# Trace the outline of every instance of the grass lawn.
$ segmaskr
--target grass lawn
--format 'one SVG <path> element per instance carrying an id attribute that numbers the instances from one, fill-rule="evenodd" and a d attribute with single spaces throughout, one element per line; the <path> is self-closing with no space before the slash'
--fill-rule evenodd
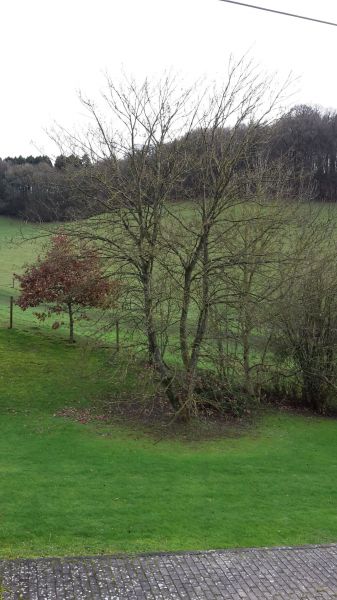
<path id="1" fill-rule="evenodd" d="M 0 557 L 87 554 L 213 548 L 330 542 L 337 540 L 337 421 L 281 413 L 267 414 L 258 425 L 240 437 L 196 443 L 168 440 L 156 443 L 144 434 L 116 426 L 98 428 L 91 424 L 81 424 L 53 415 L 63 407 L 86 406 L 95 395 L 107 393 L 107 382 L 104 376 L 102 351 L 89 352 L 82 344 L 72 348 L 60 339 L 42 332 L 9 331 L 2 329 L 0 335 Z"/>
<path id="2" fill-rule="evenodd" d="M 13 332 L 6 329 L 13 271 L 20 271 L 23 263 L 32 261 L 38 252 L 39 242 L 18 243 L 19 222 L 0 217 L 0 557 L 93 554 L 104 552 L 131 552 L 330 542 L 337 539 L 337 421 L 280 413 L 269 413 L 243 435 L 214 441 L 189 443 L 177 440 L 156 442 L 139 431 L 115 425 L 80 424 L 54 415 L 65 407 L 86 407 L 96 397 L 113 393 L 121 384 L 121 379 L 113 381 L 111 367 L 105 365 L 105 350 L 90 351 L 83 337 L 74 348 L 64 341 L 68 331 L 51 332 L 50 321 L 37 327 L 32 311 L 22 312 L 15 308 Z M 25 235 L 34 234 L 38 226 L 24 225 Z M 81 324 L 79 334 L 86 332 Z"/>

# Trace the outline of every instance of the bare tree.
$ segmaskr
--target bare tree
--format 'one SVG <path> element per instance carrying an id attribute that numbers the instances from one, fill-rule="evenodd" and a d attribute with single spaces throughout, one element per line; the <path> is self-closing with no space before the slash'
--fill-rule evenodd
<path id="1" fill-rule="evenodd" d="M 202 347 L 207 331 L 210 308 L 217 304 L 217 283 L 222 267 L 228 257 L 223 251 L 223 240 L 237 230 L 239 224 L 247 220 L 247 216 L 238 213 L 236 209 L 246 203 L 259 200 L 259 191 L 257 187 L 248 194 L 242 190 L 242 181 L 251 178 L 252 160 L 263 143 L 264 131 L 275 112 L 284 90 L 279 90 L 266 102 L 266 94 L 268 87 L 266 81 L 258 77 L 254 69 L 240 62 L 230 67 L 228 78 L 224 86 L 210 90 L 204 97 L 203 112 L 198 120 L 198 150 L 192 157 L 195 177 L 199 178 L 198 189 L 208 190 L 192 203 L 188 218 L 178 211 L 167 208 L 171 218 L 165 228 L 164 235 L 171 260 L 167 262 L 168 273 L 176 282 L 180 289 L 179 312 L 179 345 L 184 375 L 180 412 L 187 418 L 197 409 L 194 391 Z M 273 182 L 275 191 L 280 172 L 275 173 L 265 164 L 265 172 Z M 241 260 L 238 255 L 231 260 Z"/>
<path id="2" fill-rule="evenodd" d="M 221 329 L 227 341 L 226 359 L 237 379 L 243 380 L 243 387 L 248 394 L 256 395 L 262 383 L 259 376 L 266 372 L 266 363 L 271 336 L 268 332 L 270 314 L 278 297 L 284 289 L 276 275 L 280 263 L 288 268 L 292 261 L 299 261 L 292 240 L 296 228 L 301 221 L 303 201 L 308 199 L 309 190 L 303 188 L 300 202 L 292 198 L 293 171 L 284 160 L 271 161 L 268 146 L 257 152 L 242 172 L 240 199 L 247 201 L 235 209 L 235 224 L 221 239 L 223 262 L 217 278 L 218 285 L 217 306 L 213 308 L 213 328 L 217 339 L 218 351 L 224 366 L 224 347 L 221 338 Z"/>
<path id="3" fill-rule="evenodd" d="M 92 166 L 89 176 L 81 191 L 86 204 L 82 206 L 82 216 L 92 213 L 92 201 L 97 205 L 97 215 L 86 221 L 77 222 L 71 228 L 74 235 L 93 240 L 98 244 L 105 259 L 110 262 L 112 271 L 123 280 L 125 293 L 124 306 L 128 306 L 128 318 L 133 321 L 138 320 L 138 329 L 146 333 L 149 361 L 155 365 L 166 387 L 171 403 L 175 403 L 168 369 L 163 359 L 160 340 L 158 334 L 162 328 L 157 322 L 158 313 L 162 311 L 162 295 L 166 293 L 160 288 L 155 276 L 155 265 L 161 251 L 160 236 L 166 204 L 174 187 L 184 175 L 186 168 L 183 140 L 187 139 L 193 128 L 197 101 L 192 99 L 192 89 L 181 89 L 173 79 L 165 78 L 154 85 L 146 80 L 140 85 L 127 80 L 120 87 L 108 78 L 106 92 L 103 96 L 103 104 L 109 120 L 105 120 L 94 103 L 82 97 L 82 102 L 92 119 L 92 126 L 84 139 L 73 135 L 65 136 L 66 132 L 61 132 L 63 145 L 66 140 L 73 153 L 89 154 Z"/>
<path id="4" fill-rule="evenodd" d="M 216 301 L 216 283 L 224 258 L 221 245 L 225 235 L 236 227 L 235 208 L 248 200 L 241 197 L 245 166 L 261 145 L 265 128 L 276 116 L 285 93 L 285 85 L 271 93 L 271 82 L 260 76 L 254 66 L 243 60 L 231 62 L 223 84 L 181 88 L 172 78 L 166 78 L 157 84 L 127 82 L 119 87 L 109 78 L 103 100 L 108 121 L 92 101 L 81 98 L 92 119 L 92 126 L 85 137 L 68 135 L 68 145 L 72 154 L 89 155 L 90 161 L 89 176 L 85 185 L 81 182 L 83 199 L 81 217 L 92 214 L 92 202 L 97 207 L 95 216 L 72 225 L 73 234 L 96 242 L 114 277 L 123 280 L 125 293 L 124 304 L 128 316 L 146 336 L 149 359 L 159 374 L 172 406 L 182 418 L 188 418 L 196 409 L 194 392 L 202 345 L 207 331 L 210 308 Z M 163 350 L 176 342 L 174 327 L 177 322 L 179 331 L 178 340 L 182 366 L 182 380 L 177 386 L 175 372 L 164 360 Z M 175 208 L 171 201 L 192 175 L 199 193 L 186 210 L 181 207 Z"/>
<path id="5" fill-rule="evenodd" d="M 280 278 L 283 282 L 283 292 L 275 306 L 274 333 L 274 342 L 276 354 L 279 358 L 281 379 L 290 381 L 290 392 L 295 400 L 299 393 L 302 403 L 312 409 L 324 414 L 331 399 L 336 397 L 337 319 L 337 296 L 336 259 L 337 241 L 335 220 L 323 211 L 309 225 L 304 237 L 297 246 L 297 259 L 285 273 L 281 273 Z"/>

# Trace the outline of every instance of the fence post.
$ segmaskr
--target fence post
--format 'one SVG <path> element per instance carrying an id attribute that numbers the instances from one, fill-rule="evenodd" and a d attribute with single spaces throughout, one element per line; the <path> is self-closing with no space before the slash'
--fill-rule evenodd
<path id="1" fill-rule="evenodd" d="M 9 329 L 12 329 L 13 327 L 13 310 L 14 300 L 13 296 L 10 296 L 10 314 L 9 325 Z"/>
<path id="2" fill-rule="evenodd" d="M 117 319 L 115 324 L 116 326 L 116 350 L 118 353 L 120 349 L 119 332 L 119 320 Z"/>

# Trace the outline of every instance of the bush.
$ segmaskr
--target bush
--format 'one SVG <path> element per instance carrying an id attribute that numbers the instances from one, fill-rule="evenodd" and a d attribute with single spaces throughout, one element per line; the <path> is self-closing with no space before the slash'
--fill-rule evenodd
<path id="1" fill-rule="evenodd" d="M 326 259 L 310 266 L 302 277 L 298 279 L 285 299 L 278 316 L 278 326 L 277 349 L 281 356 L 287 356 L 288 363 L 292 364 L 293 372 L 299 382 L 303 404 L 315 411 L 323 414 L 336 395 L 337 364 L 337 275 L 333 264 Z"/>
<path id="2" fill-rule="evenodd" d="M 249 413 L 252 408 L 256 405 L 256 400 L 251 396 L 241 387 L 237 386 L 233 388 L 228 382 L 210 371 L 206 371 L 198 374 L 195 390 L 196 399 L 200 410 L 216 412 L 236 417 L 241 417 L 245 414 Z"/>

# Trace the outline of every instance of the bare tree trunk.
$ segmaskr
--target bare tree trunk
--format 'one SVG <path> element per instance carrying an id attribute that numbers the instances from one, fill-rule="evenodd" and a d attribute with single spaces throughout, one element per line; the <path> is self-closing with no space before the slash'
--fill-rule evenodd
<path id="1" fill-rule="evenodd" d="M 153 365 L 155 364 L 159 357 L 158 353 L 159 351 L 153 312 L 153 300 L 151 288 L 151 282 L 152 276 L 149 264 L 143 267 L 141 276 L 143 288 L 144 300 L 144 307 L 145 323 L 148 346 L 148 353 L 149 363 Z"/>
<path id="2" fill-rule="evenodd" d="M 187 326 L 188 320 L 188 315 L 191 299 L 192 270 L 192 265 L 188 265 L 185 269 L 182 301 L 181 310 L 179 331 L 180 337 L 180 348 L 182 361 L 185 369 L 189 369 L 190 356 L 189 355 L 188 330 Z"/>
<path id="3" fill-rule="evenodd" d="M 72 304 L 70 301 L 67 306 L 68 306 L 69 322 L 69 341 L 70 343 L 74 343 L 75 342 L 74 335 L 74 321 Z"/>
<path id="4" fill-rule="evenodd" d="M 245 326 L 243 328 L 242 335 L 243 357 L 244 382 L 245 389 L 248 394 L 252 394 L 253 392 L 251 379 L 250 358 L 250 349 L 249 332 Z"/>
<path id="5" fill-rule="evenodd" d="M 206 333 L 209 310 L 209 257 L 208 250 L 210 227 L 202 223 L 203 231 L 191 261 L 187 267 L 185 267 L 183 293 L 180 322 L 180 345 L 181 355 L 185 372 L 185 386 L 183 396 L 181 413 L 182 417 L 186 422 L 197 410 L 194 394 L 197 372 L 200 356 L 200 349 Z M 192 284 L 194 271 L 200 258 L 202 262 L 201 283 L 202 286 L 201 293 L 199 314 L 197 324 L 192 343 L 190 349 L 188 342 L 188 314 L 192 299 Z"/>
<path id="6" fill-rule="evenodd" d="M 253 393 L 251 378 L 250 359 L 251 350 L 250 343 L 250 338 L 251 328 L 250 324 L 252 315 L 249 312 L 253 310 L 249 305 L 249 300 L 252 292 L 251 288 L 252 276 L 255 267 L 254 263 L 251 268 L 252 270 L 249 274 L 248 271 L 252 259 L 249 255 L 249 250 L 247 236 L 247 232 L 246 230 L 245 235 L 244 261 L 243 268 L 242 293 L 242 308 L 240 317 L 241 325 L 241 335 L 243 354 L 244 388 L 249 395 Z"/>
<path id="7" fill-rule="evenodd" d="M 157 332 L 155 324 L 153 308 L 153 295 L 151 289 L 151 280 L 152 274 L 151 269 L 147 266 L 143 271 L 142 278 L 144 298 L 144 309 L 146 325 L 146 330 L 148 345 L 148 351 L 149 361 L 159 375 L 163 387 L 167 397 L 173 409 L 177 412 L 179 411 L 181 407 L 179 395 L 175 391 L 172 373 L 165 363 L 159 346 Z"/>

